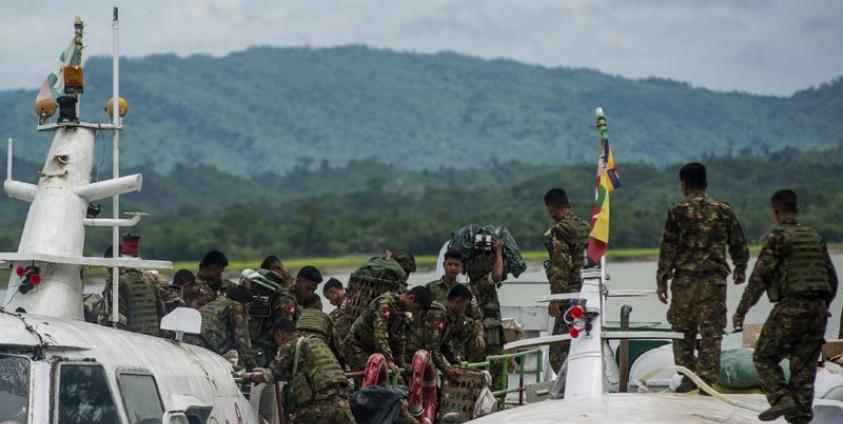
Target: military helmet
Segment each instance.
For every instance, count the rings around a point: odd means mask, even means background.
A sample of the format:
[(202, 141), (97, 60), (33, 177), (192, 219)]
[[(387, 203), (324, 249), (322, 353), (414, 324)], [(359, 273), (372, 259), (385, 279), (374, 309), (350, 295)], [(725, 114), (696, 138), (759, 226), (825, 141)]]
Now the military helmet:
[(416, 271), (416, 264), (415, 259), (413, 254), (404, 250), (400, 250), (393, 253), (392, 258), (397, 262), (398, 262), (402, 269), (408, 274)]

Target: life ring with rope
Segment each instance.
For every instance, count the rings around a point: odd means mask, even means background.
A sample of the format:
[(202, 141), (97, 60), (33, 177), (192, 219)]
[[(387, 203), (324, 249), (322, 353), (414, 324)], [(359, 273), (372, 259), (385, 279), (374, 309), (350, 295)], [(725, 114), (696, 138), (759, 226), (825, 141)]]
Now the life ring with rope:
[(363, 376), (362, 387), (366, 388), (366, 387), (387, 385), (389, 382), (389, 372), (386, 359), (381, 353), (375, 353), (370, 356), (366, 364)]
[(417, 418), (421, 424), (433, 424), (436, 416), (437, 393), (436, 380), (436, 369), (432, 363), (429, 352), (425, 350), (419, 350), (414, 354), (412, 365), (412, 372), (409, 387), (409, 410), (410, 414)]

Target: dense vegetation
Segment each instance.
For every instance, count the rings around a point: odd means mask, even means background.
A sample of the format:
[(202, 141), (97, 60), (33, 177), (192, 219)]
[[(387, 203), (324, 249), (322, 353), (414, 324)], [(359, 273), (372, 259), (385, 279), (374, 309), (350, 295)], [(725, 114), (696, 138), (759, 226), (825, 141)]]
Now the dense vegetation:
[[(506, 60), (484, 60), (451, 53), (424, 55), (353, 46), (322, 49), (255, 47), (223, 57), (158, 55), (122, 61), (122, 92), (131, 103), (125, 134), (123, 164), (165, 173), (178, 164), (215, 166), (229, 174), (257, 176), (267, 173), (284, 175), (298, 165), (319, 167), (322, 162), (343, 168), (351, 160), (376, 160), (402, 169), (487, 168), (495, 161), (554, 165), (593, 162), (595, 137), (591, 128), (594, 107), (601, 104), (607, 111), (616, 154), (624, 161), (664, 165), (703, 155), (762, 154), (789, 146), (800, 149), (816, 149), (839, 145), (843, 139), (843, 79), (787, 97), (715, 92), (672, 81), (656, 79), (632, 80), (583, 69), (537, 67)], [(0, 94), (0, 135), (20, 138), (19, 155), (32, 161), (42, 161), (49, 135), (34, 135), (33, 89)], [(86, 93), (81, 102), (87, 120), (102, 120), (101, 107), (111, 92), (110, 59), (93, 57), (86, 63)]]
[[(593, 191), (594, 165), (545, 166), (503, 161), (482, 168), (464, 169), (441, 168), (421, 171), (406, 170), (372, 161), (355, 161), (343, 167), (299, 165), (282, 177), (267, 175), (248, 177), (229, 175), (209, 166), (191, 167), (177, 165), (164, 175), (146, 171), (143, 191), (123, 197), (123, 209), (153, 212), (134, 231), (143, 235), (142, 250), (144, 257), (193, 261), (210, 248), (222, 248), (234, 259), (257, 259), (270, 252), (286, 257), (377, 252), (384, 248), (408, 248), (417, 253), (435, 253), (450, 233), (466, 223), (493, 223), (507, 226), (524, 249), (541, 249), (543, 232), (549, 224), (542, 205), (542, 195), (552, 185), (567, 188), (579, 216), (588, 217)], [(733, 205), (751, 242), (758, 242), (771, 225), (767, 204), (771, 192), (786, 186), (799, 191), (804, 221), (819, 228), (830, 241), (843, 241), (843, 171), (843, 147), (821, 152), (798, 152), (792, 149), (755, 157), (702, 157), (710, 169), (710, 193)], [(667, 207), (680, 199), (677, 178), (678, 165), (660, 166), (620, 162), (623, 187), (612, 194), (612, 247), (657, 247)], [(1, 200), (0, 211), (5, 218), (0, 226), (0, 251), (15, 250), (27, 207), (22, 201)], [(88, 229), (88, 255), (99, 255), (110, 240), (110, 229)], [(19, 179), (33, 181), (37, 166), (19, 162), (15, 172)], [(103, 201), (104, 216), (109, 214), (109, 201)]]

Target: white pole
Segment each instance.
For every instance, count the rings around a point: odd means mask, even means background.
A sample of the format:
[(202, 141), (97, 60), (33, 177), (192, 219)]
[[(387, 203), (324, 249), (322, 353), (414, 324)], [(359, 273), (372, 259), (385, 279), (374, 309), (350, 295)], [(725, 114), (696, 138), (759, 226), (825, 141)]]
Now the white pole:
[[(119, 137), (120, 131), (116, 128), (119, 123), (119, 61), (118, 44), (119, 40), (118, 33), (119, 26), (118, 21), (118, 10), (115, 6), (113, 9), (113, 71), (112, 124), (115, 126), (113, 136), (113, 177), (116, 181), (119, 177)], [(115, 265), (112, 270), (112, 306), (111, 317), (112, 325), (116, 327), (119, 320), (118, 304), (119, 302), (119, 268)], [(115, 225), (112, 228), (112, 254), (116, 260), (119, 256), (119, 226)], [(119, 194), (113, 195), (113, 219), (119, 219)]]
[(13, 138), (9, 137), (8, 140), (7, 163), (7, 180), (11, 181), (12, 180), (13, 150)]

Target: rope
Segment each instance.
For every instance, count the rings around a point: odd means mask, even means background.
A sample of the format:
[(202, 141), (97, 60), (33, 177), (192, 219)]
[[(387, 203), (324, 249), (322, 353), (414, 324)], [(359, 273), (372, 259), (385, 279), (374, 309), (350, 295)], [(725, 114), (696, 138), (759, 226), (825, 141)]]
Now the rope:
[(726, 396), (716, 391), (691, 370), (683, 366), (676, 365), (659, 368), (646, 374), (637, 381), (640, 387), (646, 387), (646, 382), (658, 374), (665, 371), (676, 371), (692, 380), (698, 386), (700, 390), (705, 392), (714, 398), (736, 407), (759, 413), (767, 409), (765, 408), (760, 408), (755, 405), (733, 399)]

